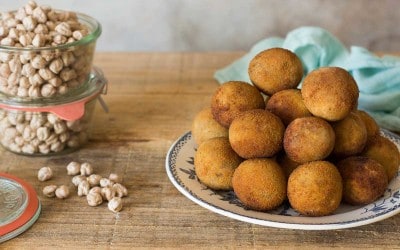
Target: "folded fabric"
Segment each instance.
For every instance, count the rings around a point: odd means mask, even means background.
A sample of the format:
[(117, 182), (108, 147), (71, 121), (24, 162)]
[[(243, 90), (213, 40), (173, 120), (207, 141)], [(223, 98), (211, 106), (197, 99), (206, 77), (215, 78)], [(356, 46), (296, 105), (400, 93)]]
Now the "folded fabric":
[(273, 37), (265, 39), (255, 44), (247, 54), (226, 67), (215, 72), (214, 76), (219, 83), (223, 83), (231, 80), (237, 80), (250, 82), (248, 74), (248, 66), (251, 59), (260, 52), (266, 49), (276, 47), (280, 47), (288, 49), (297, 54), (303, 63), (304, 71), (304, 75), (317, 68), (327, 66), (335, 66), (344, 68), (353, 76), (357, 83), (360, 91), (359, 104), (359, 108), (368, 112), (377, 122), (381, 127), (394, 131), (400, 131), (400, 58), (388, 55), (379, 57), (362, 47), (352, 46), (349, 51), (339, 40), (326, 30), (318, 27), (301, 27), (288, 33), (285, 39), (277, 37)]

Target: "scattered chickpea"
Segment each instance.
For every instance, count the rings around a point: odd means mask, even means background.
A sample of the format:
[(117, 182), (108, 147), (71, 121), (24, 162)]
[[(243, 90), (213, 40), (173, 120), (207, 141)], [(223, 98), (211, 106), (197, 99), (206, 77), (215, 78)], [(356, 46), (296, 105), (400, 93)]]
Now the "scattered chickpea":
[(89, 193), (97, 193), (101, 194), (101, 187), (97, 186), (93, 187), (89, 190)]
[[(90, 163), (85, 163), (81, 164), (72, 160), (67, 166), (67, 175), (73, 175), (72, 180), (73, 185), (77, 187), (77, 192), (78, 196), (86, 196), (87, 202), (89, 206), (98, 206), (104, 202), (102, 201), (108, 201), (108, 209), (113, 212), (118, 212), (122, 210), (123, 205), (122, 198), (128, 195), (128, 191), (126, 187), (119, 182), (121, 180), (117, 174), (111, 173), (108, 178), (103, 178), (97, 174), (93, 174), (93, 168)], [(64, 199), (68, 197), (70, 193), (68, 186), (64, 185), (59, 186), (53, 185), (49, 185), (44, 187), (42, 191), (44, 196), (49, 197), (56, 197), (60, 199)], [(39, 170), (38, 175), (38, 180), (46, 180), (52, 177), (52, 170), (48, 167), (44, 167)], [(39, 126), (47, 126), (42, 124)]]
[(113, 212), (117, 212), (121, 211), (123, 206), (122, 203), (122, 199), (119, 197), (115, 197), (111, 199), (108, 203), (108, 209)]
[(81, 175), (88, 176), (92, 174), (93, 174), (93, 168), (91, 164), (86, 162), (81, 164), (80, 171)]
[(72, 178), (72, 182), (74, 185), (74, 186), (78, 187), (78, 186), (81, 182), (86, 180), (86, 177), (85, 176), (77, 175)]
[(69, 189), (66, 185), (62, 185), (60, 186), (55, 190), (55, 194), (57, 198), (62, 199), (64, 199), (68, 197), (69, 195)]
[(88, 205), (91, 206), (97, 206), (101, 204), (102, 204), (103, 200), (102, 196), (100, 196), (102, 195), (96, 192), (91, 192), (93, 193), (89, 193), (86, 198), (87, 198)]
[(80, 173), (80, 169), (81, 167), (79, 163), (77, 162), (73, 161), (69, 163), (66, 168), (67, 170), (67, 174), (70, 175), (78, 175)]
[(52, 178), (53, 174), (52, 169), (48, 167), (41, 167), (43, 168), (39, 169), (38, 174), (38, 180), (41, 181), (46, 181)]
[(113, 187), (111, 186), (115, 183), (114, 182), (107, 178), (101, 178), (100, 181), (100, 183), (99, 183), (101, 187)]
[(78, 196), (84, 196), (88, 194), (90, 189), (90, 186), (87, 180), (84, 180), (80, 182), (78, 186)]
[(57, 186), (55, 185), (47, 185), (49, 186), (45, 186), (42, 191), (43, 193), (46, 197), (50, 197), (50, 198), (55, 196), (55, 192), (57, 188)]
[(115, 183), (120, 183), (121, 181), (121, 179), (118, 174), (114, 173), (110, 173), (109, 178), (107, 178)]
[(115, 183), (112, 187), (112, 188), (115, 192), (115, 196), (120, 197), (120, 198), (124, 197), (128, 195), (128, 191), (126, 187), (119, 183)]
[(87, 178), (87, 179), (90, 185), (90, 186), (94, 187), (92, 186), (98, 186), (100, 183), (100, 181), (102, 178), (103, 177), (97, 174), (92, 174), (88, 177)]
[(101, 190), (101, 194), (104, 200), (110, 201), (111, 199), (115, 197), (115, 190), (111, 189), (113, 188), (107, 187), (103, 187)]

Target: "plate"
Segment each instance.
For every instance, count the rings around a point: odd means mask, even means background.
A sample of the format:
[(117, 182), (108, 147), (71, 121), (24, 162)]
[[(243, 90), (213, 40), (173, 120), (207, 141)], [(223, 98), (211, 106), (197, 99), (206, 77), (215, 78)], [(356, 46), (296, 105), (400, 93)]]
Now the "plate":
[[(291, 208), (288, 202), (286, 202), (276, 209), (266, 212), (253, 211), (248, 209), (238, 200), (233, 191), (215, 191), (200, 183), (194, 171), (194, 157), (196, 150), (196, 145), (192, 136), (191, 132), (187, 132), (178, 139), (170, 148), (166, 157), (166, 171), (170, 180), (179, 191), (188, 198), (199, 205), (214, 212), (237, 220), (260, 225), (281, 228), (311, 230), (328, 230), (355, 227), (372, 223), (388, 218), (400, 212), (400, 170), (396, 176), (389, 184), (387, 189), (382, 197), (373, 203), (363, 206), (354, 206), (343, 204), (332, 215), (319, 217), (310, 217), (302, 216)], [(400, 150), (400, 137), (386, 130), (381, 130), (381, 134), (392, 141)]]

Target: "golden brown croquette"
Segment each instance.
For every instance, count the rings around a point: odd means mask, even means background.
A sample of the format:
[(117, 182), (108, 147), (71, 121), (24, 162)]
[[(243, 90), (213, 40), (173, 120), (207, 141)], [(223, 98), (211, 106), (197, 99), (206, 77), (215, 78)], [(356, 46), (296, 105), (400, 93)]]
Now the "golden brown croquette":
[(286, 126), (296, 118), (312, 116), (312, 115), (308, 110), (305, 105), (303, 101), (301, 93), (299, 89), (287, 89), (278, 92), (271, 96), (268, 100), (266, 104), (266, 109), (271, 112), (280, 117), (285, 126)]
[(361, 110), (356, 110), (355, 113), (361, 118), (365, 125), (367, 130), (367, 140), (373, 139), (372, 138), (379, 134), (380, 129), (375, 119), (366, 112)]
[(364, 205), (373, 202), (383, 195), (388, 185), (388, 180), (386, 172), (383, 166), (374, 160), (364, 156), (352, 156), (340, 161), (337, 166), (343, 180), (343, 198), (345, 202), (354, 205)]
[(207, 140), (200, 145), (195, 153), (194, 162), (196, 175), (202, 183), (212, 189), (219, 190), (228, 190), (232, 189), (232, 176), (236, 168), (243, 160), (232, 150), (227, 137), (218, 137)]
[(342, 199), (342, 189), (343, 189), (341, 176), (335, 165), (326, 161), (314, 161), (298, 166), (289, 177), (287, 191), (289, 202), (294, 209), (303, 215), (312, 216), (323, 216), (331, 214), (339, 207)]
[(197, 113), (192, 123), (192, 127), (191, 131), (194, 139), (197, 145), (199, 145), (203, 142), (209, 139), (217, 137), (228, 137), (228, 129), (222, 126), (217, 122), (214, 119), (211, 112), (211, 108), (207, 107)]
[(255, 109), (244, 112), (236, 118), (233, 121), (229, 129), (229, 140), (234, 151), (240, 156), (245, 159), (263, 157), (272, 157), (281, 150), (284, 130), (284, 126), (280, 118), (268, 111), (261, 109)]
[(332, 123), (332, 126), (335, 132), (335, 146), (332, 153), (337, 159), (342, 159), (349, 156), (357, 154), (362, 152), (366, 144), (367, 140), (367, 130), (365, 125), (361, 118), (353, 112), (352, 112), (342, 120)]
[(385, 168), (388, 178), (389, 182), (396, 176), (399, 168), (400, 162), (400, 155), (399, 151), (397, 147), (393, 142), (386, 138), (381, 135), (378, 135), (373, 138), (369, 140), (362, 154), (363, 155), (375, 160), (381, 164)]
[(309, 111), (315, 116), (323, 118), (329, 121), (337, 121), (346, 117), (356, 107), (359, 95), (359, 89), (353, 77), (344, 69), (337, 67), (322, 67), (311, 72), (304, 79), (301, 91), (304, 102)]
[(239, 81), (230, 81), (221, 85), (215, 92), (212, 98), (211, 103), (211, 109), (214, 119), (224, 127), (228, 128), (233, 120), (235, 118), (242, 112), (247, 110), (256, 109), (265, 109), (265, 104), (264, 99), (259, 91), (253, 86), (245, 82)]
[(305, 117), (301, 118), (298, 118), (291, 122), (285, 130), (283, 143), (285, 152), (290, 159), (296, 162), (301, 163), (325, 159), (333, 150), (335, 143), (335, 134), (330, 124), (326, 121), (317, 117)]
[(253, 158), (255, 159), (244, 160), (235, 171), (232, 180), (233, 188), (236, 195), (243, 204), (252, 209), (260, 211), (270, 210), (275, 208), (281, 204), (286, 198), (286, 179), (282, 169), (280, 167), (274, 160), (266, 158)]
[(299, 84), (303, 75), (303, 69), (301, 60), (294, 53), (289, 50), (281, 48), (273, 48), (262, 51), (258, 54), (250, 61), (248, 71), (251, 82), (262, 92), (268, 95), (272, 95), (277, 92), (286, 89), (296, 88)]

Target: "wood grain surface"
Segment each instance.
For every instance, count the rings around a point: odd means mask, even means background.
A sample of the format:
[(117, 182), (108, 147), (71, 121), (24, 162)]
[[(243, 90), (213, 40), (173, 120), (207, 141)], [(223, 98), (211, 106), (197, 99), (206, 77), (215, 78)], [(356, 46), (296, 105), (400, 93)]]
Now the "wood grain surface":
[[(19, 236), (0, 245), (0, 249), (112, 249), (155, 248), (211, 249), (215, 248), (238, 249), (314, 249), (329, 248), (352, 249), (393, 249), (400, 248), (400, 215), (368, 225), (355, 228), (330, 231), (312, 231), (279, 229), (255, 225), (228, 218), (214, 213), (197, 205), (183, 196), (170, 182), (165, 171), (165, 157), (170, 146), (178, 137), (190, 129), (191, 123), (196, 112), (208, 105), (212, 94), (219, 84), (212, 78), (216, 69), (223, 67), (242, 55), (242, 53), (211, 52), (213, 53), (96, 53), (95, 64), (101, 68), (109, 81), (108, 93), (104, 98), (109, 107), (109, 113), (105, 113), (98, 104), (93, 119), (93, 134), (90, 143), (80, 150), (71, 154), (54, 157), (29, 157), (17, 155), (1, 149), (0, 172), (7, 172), (28, 181), (36, 190), (42, 205), (42, 212), (37, 222), (28, 230)], [(114, 214), (108, 210), (105, 203), (98, 207), (89, 207), (84, 198), (77, 196), (75, 192), (68, 199), (62, 200), (44, 197), (40, 190), (49, 183), (68, 184), (73, 191), (71, 177), (66, 175), (65, 165), (72, 160), (92, 162), (96, 173), (105, 176), (112, 172), (120, 174), (129, 191), (129, 196), (124, 199), (124, 208), (120, 213)], [(46, 183), (37, 181), (37, 170), (43, 166), (48, 166), (54, 169), (54, 178)]]

